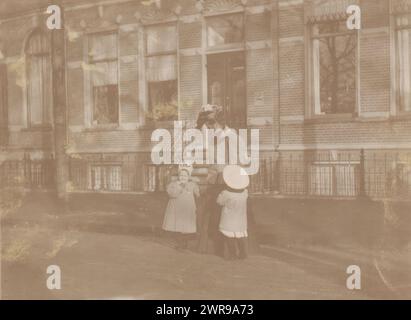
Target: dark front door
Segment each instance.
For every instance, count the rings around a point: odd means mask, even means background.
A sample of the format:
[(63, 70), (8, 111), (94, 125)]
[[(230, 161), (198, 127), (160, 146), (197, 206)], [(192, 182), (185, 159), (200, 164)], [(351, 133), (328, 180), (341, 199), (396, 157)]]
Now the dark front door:
[(208, 86), (208, 103), (222, 106), (224, 110), (228, 126), (235, 128), (246, 128), (247, 114), (246, 104), (245, 65), (244, 52), (237, 52), (235, 53), (225, 53), (208, 55), (207, 62)]

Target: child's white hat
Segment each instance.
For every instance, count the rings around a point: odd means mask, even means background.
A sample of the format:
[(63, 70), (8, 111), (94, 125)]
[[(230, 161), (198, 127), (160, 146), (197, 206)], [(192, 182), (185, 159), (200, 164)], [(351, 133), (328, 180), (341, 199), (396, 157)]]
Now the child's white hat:
[(239, 190), (247, 188), (250, 182), (250, 181), (249, 177), (244, 169), (237, 165), (229, 165), (224, 168), (223, 173), (223, 179), (227, 186), (233, 189), (235, 189)]

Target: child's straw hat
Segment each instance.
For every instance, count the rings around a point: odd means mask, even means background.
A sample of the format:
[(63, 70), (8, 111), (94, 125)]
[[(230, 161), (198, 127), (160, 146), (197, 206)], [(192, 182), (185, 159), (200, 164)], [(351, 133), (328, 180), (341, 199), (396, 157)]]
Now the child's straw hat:
[(233, 189), (239, 190), (247, 188), (250, 182), (250, 181), (249, 177), (244, 169), (237, 165), (229, 165), (224, 168), (223, 173), (223, 179), (227, 186)]

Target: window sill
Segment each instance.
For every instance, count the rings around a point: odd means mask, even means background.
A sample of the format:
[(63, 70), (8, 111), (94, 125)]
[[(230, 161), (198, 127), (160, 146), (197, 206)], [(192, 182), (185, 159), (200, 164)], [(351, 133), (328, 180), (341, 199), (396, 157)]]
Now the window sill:
[(347, 114), (325, 115), (317, 115), (310, 118), (306, 118), (303, 122), (307, 124), (324, 123), (330, 123), (353, 122), (373, 122), (396, 121), (411, 121), (411, 112), (402, 112), (395, 115), (384, 117), (362, 117), (355, 114)]
[(174, 120), (160, 121), (155, 121), (147, 120), (145, 124), (139, 127), (142, 129), (170, 129), (174, 128), (174, 121), (178, 121), (178, 119)]
[(136, 124), (134, 128), (126, 127), (123, 126), (118, 124), (112, 125), (99, 125), (85, 128), (81, 131), (86, 132), (96, 132), (103, 131), (101, 132), (116, 131), (133, 130), (137, 130), (141, 129), (141, 130), (164, 129), (170, 129), (174, 128), (174, 121), (178, 120), (174, 120), (172, 121), (154, 121), (147, 122), (144, 124), (138, 125), (140, 124)]
[(105, 131), (108, 131), (119, 130), (120, 128), (119, 124), (113, 124), (111, 125), (96, 125), (89, 127), (85, 128), (84, 131), (85, 132)]
[(399, 111), (396, 115), (392, 115), (390, 118), (391, 120), (396, 121), (407, 121), (411, 120), (411, 111), (406, 112), (404, 111), (400, 112)]
[(222, 52), (221, 53), (233, 51), (242, 51), (246, 49), (244, 42), (238, 42), (240, 43), (235, 43), (221, 44), (213, 46), (208, 46), (206, 50), (206, 52), (207, 54), (218, 53)]
[(305, 119), (306, 124), (307, 123), (325, 123), (344, 122), (350, 122), (356, 119), (357, 115), (355, 114), (326, 114), (324, 115), (315, 115), (310, 118)]
[(46, 132), (54, 130), (52, 129), (54, 128), (50, 125), (42, 125), (40, 126), (33, 126), (21, 129), (22, 132)]

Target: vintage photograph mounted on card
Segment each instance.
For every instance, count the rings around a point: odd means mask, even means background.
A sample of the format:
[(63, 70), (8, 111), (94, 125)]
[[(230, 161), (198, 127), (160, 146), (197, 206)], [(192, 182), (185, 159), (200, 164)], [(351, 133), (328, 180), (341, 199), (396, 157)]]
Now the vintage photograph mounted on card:
[(29, 0), (21, 1), (1, 0), (0, 13), (0, 300), (58, 299), (219, 300), (411, 299), (411, 0)]

